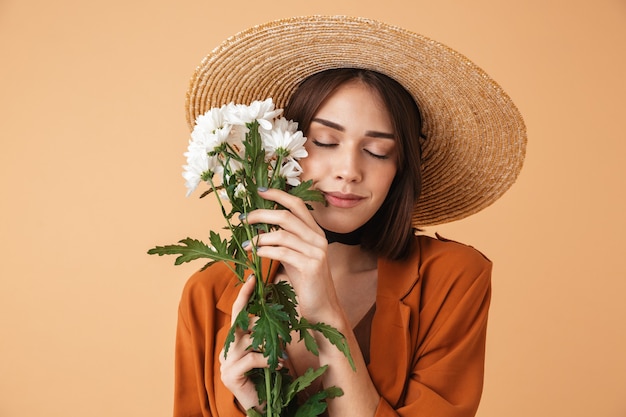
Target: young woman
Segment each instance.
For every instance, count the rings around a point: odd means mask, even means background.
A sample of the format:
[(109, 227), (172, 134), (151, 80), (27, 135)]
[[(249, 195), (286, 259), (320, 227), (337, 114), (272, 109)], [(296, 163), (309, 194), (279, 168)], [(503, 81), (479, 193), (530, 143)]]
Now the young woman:
[[(310, 367), (330, 366), (317, 385), (341, 387), (345, 394), (329, 401), (328, 416), (473, 416), (482, 392), (487, 314), (489, 305), (491, 261), (469, 246), (416, 234), (416, 226), (465, 217), (495, 200), (512, 182), (511, 178), (473, 189), (459, 187), (457, 178), (469, 175), (476, 186), (481, 180), (461, 151), (479, 152), (484, 176), (503, 169), (514, 179), (521, 166), (525, 136), (520, 116), (500, 90), (497, 104), (488, 96), (490, 123), (474, 131), (493, 130), (473, 145), (469, 126), (477, 125), (482, 118), (463, 106), (457, 115), (438, 98), (429, 100), (410, 83), (398, 82), (406, 76), (394, 62), (380, 64), (391, 56), (388, 47), (378, 47), (381, 38), (372, 38), (372, 24), (383, 39), (390, 35), (403, 50), (402, 41), (424, 42), (422, 53), (436, 54), (429, 41), (401, 30), (362, 19), (312, 17), (275, 22), (233, 38), (230, 44), (214, 51), (198, 70), (189, 93), (189, 107), (194, 116), (202, 112), (194, 100), (217, 104), (226, 97), (238, 97), (241, 86), (228, 84), (214, 87), (217, 75), (205, 77), (207, 70), (222, 69), (216, 63), (243, 47), (253, 57), (255, 44), (289, 38), (288, 60), (309, 68), (307, 75), (288, 76), (287, 64), (278, 80), (293, 79), (282, 94), (274, 84), (262, 86), (264, 70), (242, 90), (261, 99), (274, 94), (288, 101), (284, 116), (297, 122), (308, 138), (306, 146), (309, 156), (301, 161), (303, 177), (324, 194), (327, 204), (315, 204), (311, 212), (301, 200), (279, 190), (265, 190), (261, 195), (284, 206), (288, 210), (258, 210), (248, 214), (246, 222), (277, 224), (279, 230), (258, 236), (252, 243), (261, 257), (277, 261), (273, 279), (288, 281), (298, 294), (300, 315), (310, 321), (330, 324), (345, 335), (357, 367), (354, 372), (343, 355), (323, 337), (316, 336), (320, 356), (310, 354), (301, 343), (294, 341), (287, 348), (286, 366), (297, 376)], [(267, 358), (249, 349), (249, 333), (239, 330), (226, 358), (221, 350), (233, 319), (244, 307), (253, 290), (255, 279), (236, 287), (237, 279), (226, 267), (218, 264), (193, 276), (186, 285), (180, 305), (177, 338), (175, 416), (239, 416), (251, 407), (259, 407), (256, 391), (245, 372), (267, 366)], [(493, 169), (483, 147), (496, 143), (506, 150), (498, 155), (501, 160)], [(450, 138), (437, 127), (436, 118), (461, 120)], [(323, 32), (334, 41), (321, 50), (309, 42), (306, 31), (319, 35)], [(442, 81), (441, 92), (449, 82), (448, 99), (461, 89), (450, 76)], [(447, 71), (431, 69), (423, 77), (431, 80)], [(203, 88), (213, 89), (220, 99), (208, 99)], [(516, 133), (511, 143), (502, 145), (504, 133)], [(292, 55), (303, 48), (307, 51), (300, 62)], [(258, 48), (280, 57), (279, 49)], [(488, 79), (482, 89), (487, 92), (494, 84)], [(446, 160), (441, 154), (456, 155), (457, 160)], [(429, 203), (420, 210), (421, 194)], [(416, 78), (424, 64), (412, 69)], [(438, 154), (432, 149), (454, 147)], [(360, 54), (370, 51), (366, 64)]]

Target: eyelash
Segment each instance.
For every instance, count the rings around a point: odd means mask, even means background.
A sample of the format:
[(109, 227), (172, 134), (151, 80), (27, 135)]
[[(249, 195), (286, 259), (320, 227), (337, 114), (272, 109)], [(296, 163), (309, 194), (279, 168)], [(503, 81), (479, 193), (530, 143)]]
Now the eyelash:
[(332, 144), (324, 143), (320, 142), (315, 139), (312, 139), (312, 143), (319, 147), (331, 147), (336, 146), (336, 144)]
[(389, 158), (387, 155), (382, 155), (376, 154), (366, 150), (366, 152), (376, 159), (385, 160)]
[[(337, 146), (336, 144), (332, 144), (324, 143), (318, 141), (314, 139), (312, 139), (312, 143), (318, 147), (325, 148), (331, 148)], [(384, 160), (390, 158), (386, 155), (380, 155), (372, 152), (368, 150), (365, 150), (366, 153), (373, 157), (377, 159)]]

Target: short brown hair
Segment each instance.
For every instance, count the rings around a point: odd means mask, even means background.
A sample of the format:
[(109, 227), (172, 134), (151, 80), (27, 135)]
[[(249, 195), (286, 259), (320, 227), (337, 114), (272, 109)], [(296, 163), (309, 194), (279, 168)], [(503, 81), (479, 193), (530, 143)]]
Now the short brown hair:
[(285, 109), (285, 117), (298, 122), (300, 131), (307, 133), (312, 120), (325, 99), (340, 86), (350, 81), (359, 80), (379, 94), (389, 113), (394, 131), (397, 138), (397, 171), (387, 196), (381, 207), (365, 225), (361, 244), (364, 248), (387, 258), (396, 260), (405, 258), (409, 255), (414, 241), (413, 236), (415, 231), (412, 225), (412, 217), (413, 209), (421, 190), (420, 150), (421, 120), (419, 109), (414, 99), (398, 82), (383, 74), (369, 70), (349, 68), (340, 68), (319, 72), (304, 80), (292, 95)]

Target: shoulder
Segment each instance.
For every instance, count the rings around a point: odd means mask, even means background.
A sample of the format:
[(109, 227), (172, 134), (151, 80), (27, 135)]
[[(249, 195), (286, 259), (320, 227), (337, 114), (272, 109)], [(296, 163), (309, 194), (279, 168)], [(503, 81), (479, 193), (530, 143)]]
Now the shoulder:
[(222, 262), (216, 262), (207, 268), (196, 272), (188, 279), (183, 289), (180, 305), (181, 309), (199, 309), (216, 307), (220, 300), (229, 294), (236, 296), (238, 279), (228, 266)]
[(394, 261), (379, 258), (379, 294), (402, 298), (411, 293), (416, 294), (431, 290), (446, 293), (451, 289), (462, 292), (466, 290), (476, 282), (485, 289), (490, 285), (491, 261), (473, 247), (440, 237), (435, 238), (423, 235), (417, 235), (411, 253), (406, 259)]
[(473, 247), (465, 244), (447, 239), (437, 235), (436, 238), (425, 236), (417, 236), (416, 254), (419, 258), (419, 273), (424, 285), (432, 287), (452, 289), (454, 287), (462, 292), (472, 287), (481, 287), (485, 290), (490, 286), (492, 263), (484, 254)]
[(492, 262), (481, 252), (472, 246), (448, 239), (437, 234), (435, 238), (422, 235), (416, 237), (417, 242), (416, 247), (421, 263), (441, 262), (450, 263), (453, 265), (465, 268), (481, 268), (491, 267)]

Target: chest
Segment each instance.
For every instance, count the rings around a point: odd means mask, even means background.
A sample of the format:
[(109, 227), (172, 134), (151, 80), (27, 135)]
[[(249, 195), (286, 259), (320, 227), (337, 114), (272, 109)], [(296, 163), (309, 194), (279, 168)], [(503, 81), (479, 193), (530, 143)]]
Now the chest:
[[(353, 330), (360, 322), (371, 310), (376, 301), (377, 279), (377, 270), (359, 274), (351, 279), (335, 279), (335, 290), (344, 313), (349, 322)], [(315, 369), (320, 367), (319, 357), (308, 351), (304, 342), (299, 340), (299, 334), (294, 332), (292, 335), (292, 342), (288, 345), (286, 350), (288, 357), (285, 364), (294, 378), (303, 374), (310, 368)], [(303, 400), (322, 389), (322, 382), (318, 378), (303, 394)], [(288, 280), (287, 276), (282, 276), (278, 278)], [(369, 331), (366, 337), (369, 338)]]

